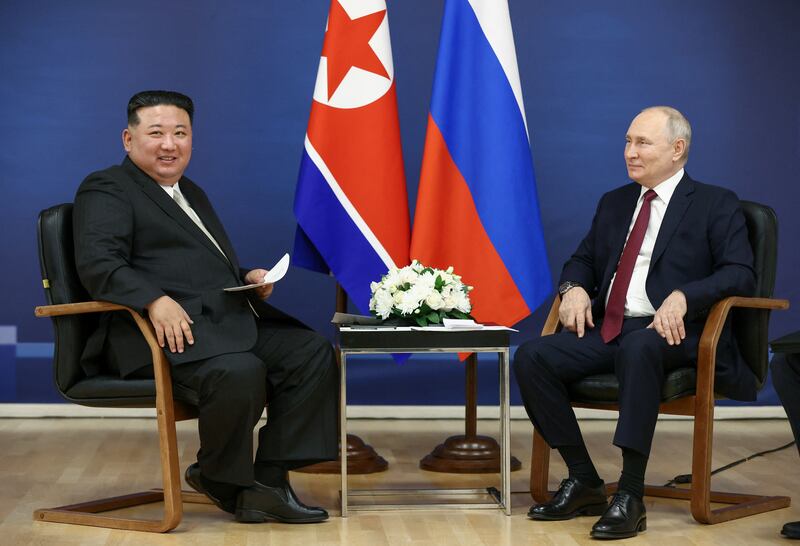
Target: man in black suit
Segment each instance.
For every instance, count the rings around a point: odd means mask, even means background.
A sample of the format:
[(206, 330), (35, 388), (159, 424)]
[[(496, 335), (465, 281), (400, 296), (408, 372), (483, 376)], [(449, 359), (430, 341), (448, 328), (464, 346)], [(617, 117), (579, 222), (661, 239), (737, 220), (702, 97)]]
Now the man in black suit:
[[(272, 293), (272, 284), (241, 292), (227, 293), (222, 288), (263, 281), (266, 269), (240, 270), (237, 257), (220, 221), (202, 189), (183, 175), (191, 157), (193, 104), (187, 96), (169, 91), (144, 91), (133, 96), (128, 105), (128, 125), (121, 135), (127, 155), (121, 165), (90, 174), (79, 187), (74, 204), (74, 230), (76, 262), (81, 280), (91, 297), (128, 306), (148, 317), (171, 365), (172, 381), (198, 393), (200, 449), (197, 462), (186, 469), (187, 482), (241, 522), (259, 522), (272, 519), (284, 522), (317, 522), (328, 518), (325, 509), (303, 506), (288, 484), (288, 470), (337, 457), (337, 370), (333, 350), (327, 340), (262, 301)], [(84, 353), (83, 364), (88, 374), (98, 373), (99, 362), (108, 362), (123, 377), (153, 377), (149, 350), (126, 313), (103, 316)], [(268, 423), (260, 429), (258, 449), (253, 461), (253, 431), (268, 401)]]
[[(664, 372), (695, 363), (705, 315), (715, 302), (732, 294), (749, 295), (754, 288), (754, 273), (745, 222), (737, 196), (731, 191), (694, 181), (684, 171), (691, 140), (691, 128), (684, 115), (670, 107), (647, 108), (634, 118), (626, 135), (625, 158), (629, 177), (635, 182), (610, 191), (600, 199), (590, 230), (561, 272), (559, 317), (565, 331), (524, 343), (515, 354), (514, 369), (529, 417), (551, 447), (558, 449), (570, 471), (552, 502), (532, 506), (528, 517), (539, 520), (562, 520), (581, 515), (601, 515), (591, 532), (592, 537), (610, 539), (630, 537), (647, 528), (643, 499), (645, 471), (657, 417)], [(615, 372), (620, 382), (620, 413), (613, 443), (622, 449), (623, 463), (618, 492), (608, 504), (602, 482), (586, 450), (569, 398), (568, 385), (584, 376)], [(729, 330), (721, 338), (717, 355), (716, 388), (728, 397), (745, 400), (755, 399), (755, 378), (740, 356)]]

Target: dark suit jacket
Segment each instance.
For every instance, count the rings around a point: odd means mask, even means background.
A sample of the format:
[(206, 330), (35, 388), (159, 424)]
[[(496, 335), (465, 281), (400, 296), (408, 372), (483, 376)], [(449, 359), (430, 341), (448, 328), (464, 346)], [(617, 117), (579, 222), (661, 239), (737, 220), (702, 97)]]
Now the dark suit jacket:
[[(749, 244), (745, 221), (736, 195), (730, 190), (694, 181), (686, 173), (679, 183), (670, 201), (657, 237), (646, 282), (647, 295), (654, 308), (658, 309), (666, 297), (676, 288), (685, 294), (688, 308), (685, 323), (687, 330), (686, 342), (697, 343), (708, 311), (715, 302), (732, 295), (751, 296), (755, 285), (752, 251)], [(640, 194), (641, 185), (632, 183), (606, 193), (600, 200), (589, 232), (562, 270), (561, 281), (579, 281), (593, 299), (592, 317), (599, 320), (604, 314), (605, 297), (625, 244), (628, 229)], [(756, 387), (755, 377), (741, 357), (730, 330), (727, 326), (717, 349), (716, 390), (730, 398), (750, 401), (755, 398)]]
[[(92, 298), (128, 306), (143, 314), (146, 305), (161, 296), (168, 295), (177, 301), (192, 318), (195, 343), (180, 354), (165, 352), (173, 365), (251, 349), (256, 341), (256, 318), (247, 300), (251, 292), (225, 293), (222, 288), (241, 285), (246, 271), (240, 269), (236, 255), (220, 221), (202, 189), (184, 176), (179, 182), (181, 191), (225, 253), (224, 257), (209, 239), (160, 186), (126, 157), (122, 164), (89, 175), (80, 186), (75, 199), (73, 219), (76, 264), (80, 278)], [(102, 356), (118, 368), (123, 377), (152, 362), (149, 350), (128, 313), (110, 313), (101, 318), (99, 327), (90, 338), (84, 353), (83, 364), (88, 375), (96, 374)], [(254, 297), (252, 304), (261, 319), (300, 323)]]

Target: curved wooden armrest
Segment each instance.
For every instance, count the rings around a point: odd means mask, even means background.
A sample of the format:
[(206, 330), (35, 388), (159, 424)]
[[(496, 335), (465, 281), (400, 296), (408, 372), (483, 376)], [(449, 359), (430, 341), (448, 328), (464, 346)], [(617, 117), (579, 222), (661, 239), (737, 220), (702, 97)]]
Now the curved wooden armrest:
[[(130, 314), (146, 341), (150, 349), (157, 384), (162, 386), (157, 389), (157, 399), (161, 394), (167, 388), (167, 399), (172, 400), (172, 395), (169, 365), (164, 354), (164, 350), (158, 343), (154, 328), (151, 323), (136, 311), (126, 306), (102, 301), (88, 301), (75, 303), (38, 306), (34, 310), (37, 317), (52, 317), (91, 313), (114, 311), (125, 311)], [(157, 402), (157, 408), (160, 412), (164, 402)]]
[(718, 342), (724, 326), (731, 309), (735, 307), (775, 310), (784, 310), (789, 308), (788, 300), (780, 299), (731, 296), (714, 304), (707, 318), (699, 343), (698, 352), (698, 368), (703, 362), (708, 360), (715, 355)]
[(562, 326), (559, 319), (559, 309), (561, 300), (560, 295), (556, 294), (555, 296), (548, 315), (542, 330), (541, 336), (545, 336), (553, 334), (561, 330)]
[(107, 302), (97, 301), (90, 301), (75, 303), (50, 305), (44, 306), (37, 306), (34, 311), (36, 317), (49, 317), (90, 313), (122, 310), (126, 310), (134, 314), (138, 314), (130, 308), (120, 305)]

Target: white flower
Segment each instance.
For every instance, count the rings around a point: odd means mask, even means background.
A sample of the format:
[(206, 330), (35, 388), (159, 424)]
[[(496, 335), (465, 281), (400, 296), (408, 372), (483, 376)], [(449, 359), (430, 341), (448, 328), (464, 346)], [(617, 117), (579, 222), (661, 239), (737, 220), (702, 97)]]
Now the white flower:
[(399, 271), (397, 285), (403, 285), (407, 283), (411, 284), (415, 283), (419, 276), (418, 272), (410, 267), (406, 267)]
[(425, 299), (425, 303), (433, 310), (438, 310), (442, 308), (444, 304), (444, 300), (439, 292), (434, 290)]
[(459, 290), (453, 294), (454, 298), (454, 307), (458, 310), (464, 313), (469, 313), (471, 310), (471, 305), (468, 296), (463, 291)]
[[(392, 296), (387, 290), (381, 290), (375, 294), (374, 298), (370, 302), (372, 310), (384, 320), (390, 316), (394, 303)], [(374, 303), (374, 309), (373, 306), (373, 301)]]

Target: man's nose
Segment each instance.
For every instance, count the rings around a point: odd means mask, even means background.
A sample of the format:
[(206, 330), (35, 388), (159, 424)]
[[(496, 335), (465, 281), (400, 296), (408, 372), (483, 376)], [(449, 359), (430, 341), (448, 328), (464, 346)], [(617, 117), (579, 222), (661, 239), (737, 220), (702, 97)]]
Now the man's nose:
[(636, 157), (638, 154), (634, 145), (627, 145), (625, 149), (625, 157), (629, 158)]
[(162, 139), (161, 146), (162, 148), (167, 149), (172, 149), (175, 147), (175, 143), (173, 138), (171, 135), (167, 135)]

